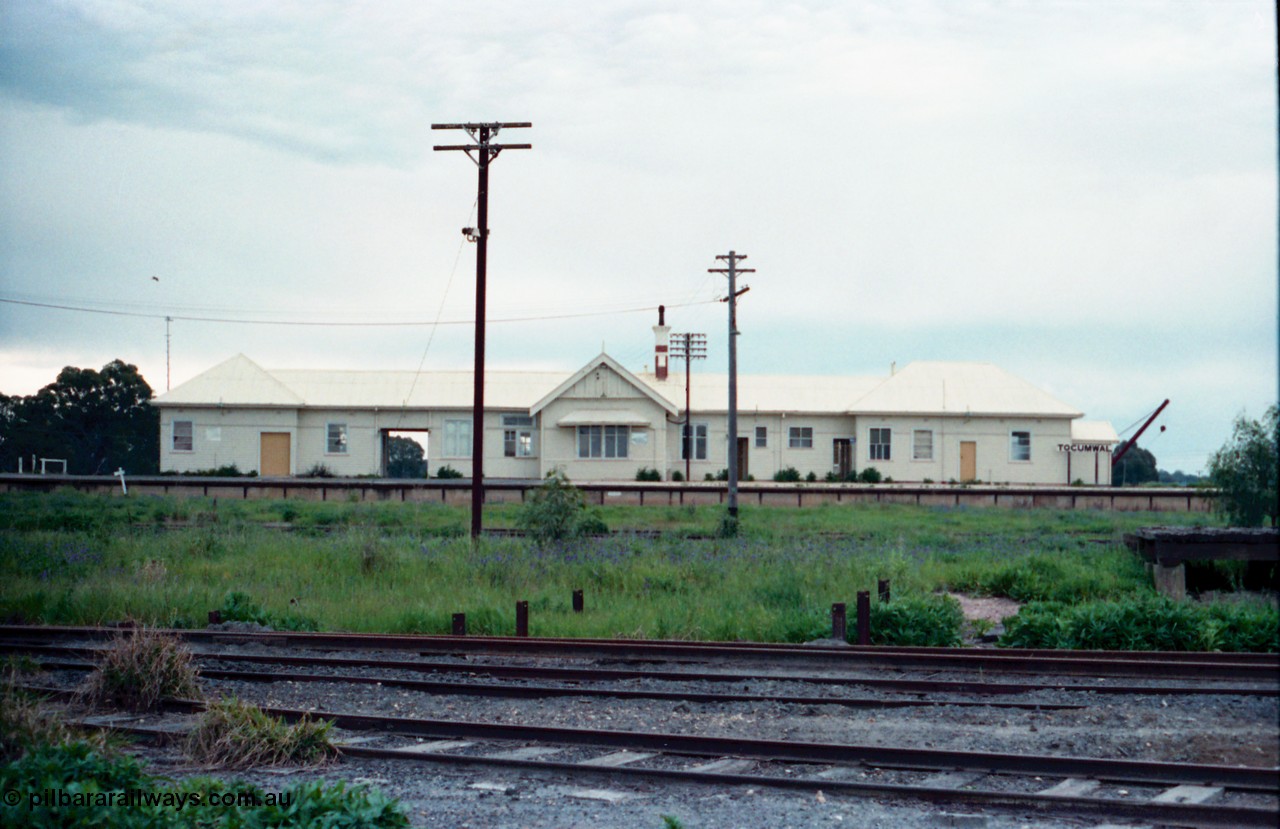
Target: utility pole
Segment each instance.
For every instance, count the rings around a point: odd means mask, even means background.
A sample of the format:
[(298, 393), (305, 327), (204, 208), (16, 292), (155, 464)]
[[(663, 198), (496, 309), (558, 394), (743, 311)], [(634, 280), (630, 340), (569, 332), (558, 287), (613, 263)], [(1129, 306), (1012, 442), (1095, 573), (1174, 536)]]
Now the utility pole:
[(171, 316), (165, 316), (166, 328), (166, 332), (165, 336), (166, 342), (166, 391), (170, 390), (171, 375), (170, 364), (171, 339), (170, 328), (172, 320)]
[(471, 526), (471, 536), (474, 541), (481, 534), (484, 497), (483, 476), (484, 384), (487, 242), (488, 230), (488, 166), (505, 149), (531, 149), (531, 144), (497, 144), (492, 142), (502, 128), (531, 128), (530, 122), (432, 124), (432, 130), (461, 129), (467, 132), (474, 143), (455, 145), (434, 145), (434, 151), (464, 151), (478, 166), (478, 228), (463, 228), (462, 233), (477, 244), (476, 269), (476, 292), (472, 442)]
[(684, 359), (686, 363), (686, 400), (684, 424), (682, 431), (682, 447), (685, 458), (685, 482), (691, 481), (691, 461), (695, 444), (691, 421), (691, 391), (690, 380), (692, 360), (706, 359), (706, 333), (673, 333), (671, 358)]
[(737, 437), (737, 389), (736, 338), (739, 333), (736, 326), (736, 298), (750, 288), (745, 285), (740, 291), (735, 284), (737, 275), (743, 273), (754, 273), (755, 269), (737, 267), (738, 262), (747, 258), (745, 254), (738, 254), (732, 250), (726, 255), (717, 255), (715, 259), (727, 261), (729, 267), (708, 269), (709, 273), (726, 273), (729, 281), (729, 293), (722, 301), (728, 302), (729, 314), (729, 363), (728, 422), (729, 428), (728, 479), (728, 513), (731, 519), (736, 521), (738, 513), (737, 492), (738, 488)]

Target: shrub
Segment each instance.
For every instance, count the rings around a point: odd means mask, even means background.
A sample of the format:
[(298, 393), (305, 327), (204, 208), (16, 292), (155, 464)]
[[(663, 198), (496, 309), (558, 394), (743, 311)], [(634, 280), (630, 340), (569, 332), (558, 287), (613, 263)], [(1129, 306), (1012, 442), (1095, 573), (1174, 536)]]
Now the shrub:
[(882, 476), (878, 469), (874, 467), (866, 467), (859, 475), (859, 480), (864, 483), (873, 484), (882, 482)]
[(801, 475), (797, 469), (792, 466), (788, 466), (774, 473), (773, 478), (774, 482), (799, 482), (801, 479)]
[[(901, 646), (931, 646), (948, 647), (960, 644), (964, 617), (959, 604), (953, 597), (940, 595), (895, 597), (890, 604), (876, 602), (871, 605), (871, 637), (874, 644)], [(856, 631), (852, 631), (850, 636), (856, 636)]]
[(671, 479), (674, 482), (683, 482), (685, 479), (683, 473), (678, 470), (672, 472)]
[(1088, 603), (1072, 605), (1056, 602), (1035, 603), (1024, 606), (1017, 615), (1004, 620), (1006, 631), (998, 643), (1000, 647), (1178, 651), (1199, 650), (1239, 652), (1276, 652), (1280, 647), (1280, 610), (1260, 603), (1202, 605), (1160, 597), (1143, 596), (1121, 601)]
[(115, 639), (103, 652), (95, 669), (86, 680), (80, 692), (82, 699), (92, 706), (114, 706), (136, 711), (149, 711), (158, 709), (164, 696), (190, 699), (203, 698), (198, 684), (198, 674), (191, 652), (177, 639), (170, 635), (139, 628), (131, 634)]
[(337, 756), (337, 751), (327, 736), (332, 724), (327, 721), (313, 721), (306, 717), (291, 725), (278, 718), (270, 716), (256, 706), (231, 697), (210, 705), (188, 737), (186, 748), (188, 754), (195, 760), (228, 768), (247, 768), (293, 764), (314, 765)]
[(635, 480), (643, 482), (659, 482), (663, 480), (661, 472), (655, 468), (640, 467), (636, 473)]
[(811, 471), (806, 475), (805, 480), (808, 482), (817, 482), (817, 476), (815, 472)]
[(446, 465), (439, 468), (435, 476), (438, 479), (459, 479), (464, 477), (462, 473), (450, 466)]
[(584, 497), (579, 489), (573, 487), (564, 472), (557, 469), (548, 473), (542, 485), (534, 491), (522, 507), (516, 518), (517, 525), (539, 544), (580, 535), (607, 532), (607, 527), (597, 513), (587, 510)]
[(325, 464), (318, 462), (315, 463), (304, 472), (300, 473), (299, 477), (304, 478), (331, 478), (335, 477), (333, 471)]

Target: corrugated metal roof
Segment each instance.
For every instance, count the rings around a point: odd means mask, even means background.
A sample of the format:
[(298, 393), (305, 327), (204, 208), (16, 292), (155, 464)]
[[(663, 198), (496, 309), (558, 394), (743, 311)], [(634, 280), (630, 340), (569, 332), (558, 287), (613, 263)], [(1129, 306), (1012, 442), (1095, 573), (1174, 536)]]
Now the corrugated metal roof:
[[(1082, 414), (1028, 383), (989, 363), (916, 362), (887, 377), (739, 375), (739, 411), (831, 413), (1020, 415), (1076, 418)], [(471, 408), (473, 389), (471, 371), (421, 372), (290, 369), (266, 370), (239, 354), (153, 400), (158, 406), (265, 406), (343, 408)], [(495, 409), (528, 410), (574, 376), (574, 372), (486, 371), (486, 406)], [(694, 411), (727, 412), (727, 375), (694, 373), (691, 378), (691, 403)], [(651, 373), (631, 375), (676, 409), (684, 408), (685, 376), (675, 371), (661, 382)]]
[[(802, 412), (842, 414), (850, 412), (850, 404), (880, 383), (884, 378), (839, 376), (740, 375), (738, 379), (738, 407), (740, 412)], [(694, 411), (711, 412), (728, 412), (728, 379), (726, 374), (693, 373), (690, 384), (691, 407)], [(683, 410), (685, 399), (685, 374), (672, 371), (664, 382), (651, 373), (637, 375), (639, 379)]]
[(1073, 442), (1088, 443), (1110, 443), (1114, 444), (1119, 442), (1119, 437), (1115, 429), (1109, 421), (1082, 421), (1076, 420), (1071, 425), (1071, 438)]
[(1053, 417), (1076, 418), (1083, 414), (1031, 384), (990, 363), (940, 362), (913, 362), (880, 383), (873, 389), (851, 402), (848, 408), (856, 413), (883, 414), (958, 414)]

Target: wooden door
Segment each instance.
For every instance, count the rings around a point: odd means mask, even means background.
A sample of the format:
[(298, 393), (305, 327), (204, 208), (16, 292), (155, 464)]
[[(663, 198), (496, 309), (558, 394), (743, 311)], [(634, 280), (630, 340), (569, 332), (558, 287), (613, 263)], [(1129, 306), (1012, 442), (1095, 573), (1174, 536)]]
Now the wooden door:
[(291, 442), (289, 433), (260, 433), (260, 474), (265, 477), (270, 476), (287, 476), (291, 474)]
[(962, 482), (975, 480), (977, 478), (976, 471), (976, 441), (960, 441), (960, 476)]
[(840, 479), (844, 480), (848, 478), (852, 470), (853, 455), (851, 438), (838, 438), (833, 440), (833, 467)]
[(737, 437), (737, 473), (739, 481), (745, 481), (748, 477), (749, 438), (743, 437)]

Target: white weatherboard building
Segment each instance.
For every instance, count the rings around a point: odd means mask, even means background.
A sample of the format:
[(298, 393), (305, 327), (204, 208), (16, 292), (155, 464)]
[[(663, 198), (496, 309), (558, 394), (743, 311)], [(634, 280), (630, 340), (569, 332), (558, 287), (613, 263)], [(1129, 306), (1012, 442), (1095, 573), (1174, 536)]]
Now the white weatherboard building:
[[(883, 377), (739, 376), (738, 452), (740, 474), (764, 481), (788, 466), (823, 479), (829, 471), (841, 477), (872, 467), (898, 482), (957, 481), (1049, 485), (1110, 483), (1110, 452), (1119, 439), (1110, 423), (1082, 421), (1082, 413), (991, 363), (916, 362)], [(320, 463), (337, 475), (383, 474), (389, 435), (408, 432), (426, 447), (430, 472), (449, 465), (469, 477), (472, 451), (472, 372), (268, 370), (239, 354), (151, 401), (161, 412), (160, 469), (185, 473), (232, 464), (268, 477), (298, 475)], [(728, 467), (727, 376), (695, 373), (691, 378), (690, 441), (682, 440), (686, 375), (667, 372), (666, 326), (657, 326), (656, 373), (631, 373), (604, 352), (575, 372), (487, 371), (483, 473), (490, 478), (540, 478), (558, 466), (574, 481), (633, 480), (641, 467), (658, 469), (666, 480), (685, 469), (687, 452), (693, 481)]]

